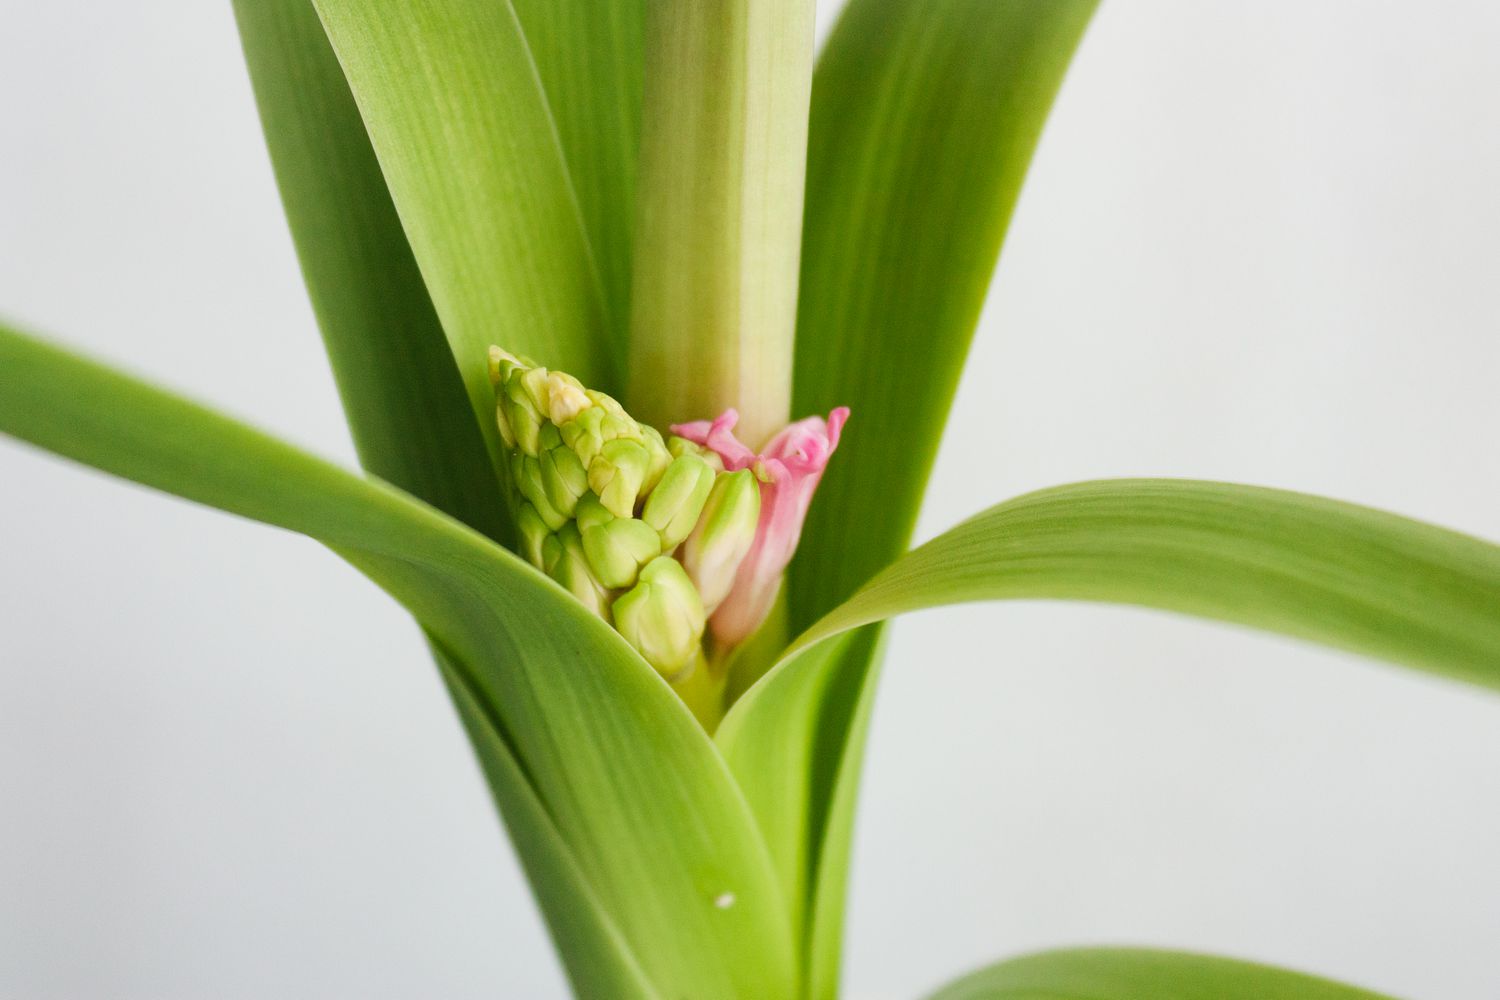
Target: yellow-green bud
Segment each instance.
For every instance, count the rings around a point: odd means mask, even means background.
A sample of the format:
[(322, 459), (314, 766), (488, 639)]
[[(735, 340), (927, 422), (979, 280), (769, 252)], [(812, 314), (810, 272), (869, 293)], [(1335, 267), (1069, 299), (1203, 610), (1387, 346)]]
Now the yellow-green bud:
[(550, 536), (550, 531), (539, 515), (535, 507), (528, 503), (522, 503), (517, 514), (517, 522), (521, 553), (531, 564), (539, 569), (545, 569), (543, 550), (544, 543)]
[(607, 587), (619, 589), (633, 585), (642, 567), (661, 553), (661, 541), (657, 531), (639, 519), (614, 517), (594, 500), (593, 494), (587, 494), (585, 500), (580, 502), (577, 523), (585, 553), (596, 578)]
[(607, 413), (602, 407), (592, 406), (578, 413), (574, 419), (560, 426), (559, 430), (564, 444), (578, 456), (582, 464), (587, 467), (598, 453), (604, 442), (602, 425)]
[(691, 455), (704, 459), (717, 472), (725, 471), (722, 457), (717, 452), (678, 436), (673, 435), (667, 443), (668, 452), (674, 457), (680, 457), (684, 455)]
[(569, 515), (557, 509), (550, 500), (544, 485), (539, 458), (515, 452), (512, 456), (510, 464), (515, 487), (532, 506), (549, 529), (555, 531), (562, 527), (569, 519)]
[(560, 444), (542, 452), (538, 459), (542, 487), (553, 508), (566, 515), (573, 516), (579, 498), (589, 489), (587, 471), (575, 453)]
[(754, 540), (760, 512), (760, 488), (752, 470), (744, 469), (733, 473), (720, 473), (716, 479), (695, 527), (684, 543), (681, 559), (689, 577), (696, 586), (706, 610), (710, 615), (729, 594), (739, 567)]
[(715, 480), (715, 472), (704, 459), (691, 455), (683, 455), (672, 461), (648, 496), (642, 514), (642, 520), (659, 532), (664, 552), (673, 549), (689, 535), (697, 523)]
[(576, 378), (561, 372), (552, 372), (547, 378), (547, 414), (553, 424), (562, 425), (576, 418), (576, 416), (593, 405), (582, 385)]
[(538, 446), (538, 437), (541, 425), (542, 415), (535, 409), (521, 382), (512, 376), (499, 388), (498, 405), (504, 408), (505, 418), (512, 432), (516, 447), (526, 454), (535, 456)]
[(544, 568), (548, 574), (570, 592), (593, 613), (609, 621), (609, 590), (594, 576), (582, 545), (578, 530), (574, 525), (568, 524), (555, 534), (548, 536), (543, 545)]
[(639, 441), (621, 437), (605, 442), (588, 467), (588, 484), (606, 508), (618, 517), (628, 518), (633, 516), (636, 503), (651, 465), (651, 456), (646, 446)]
[(654, 490), (673, 459), (658, 431), (648, 425), (639, 425), (642, 435), (642, 439), (648, 451), (649, 463), (641, 491), (642, 495), (648, 494)]
[(616, 600), (614, 607), (615, 624), (618, 631), (663, 676), (671, 680), (683, 674), (701, 659), (706, 615), (697, 591), (680, 564), (670, 557), (662, 556), (653, 560), (641, 570), (636, 586)]
[(584, 534), (583, 545), (596, 576), (606, 586), (617, 589), (630, 586), (635, 583), (642, 566), (658, 556), (661, 552), (660, 539), (655, 531), (638, 519), (630, 518), (618, 518), (608, 524), (595, 527)]
[(499, 386), (507, 379), (513, 370), (534, 367), (533, 363), (528, 359), (512, 354), (497, 346), (489, 347), (488, 358), (489, 379), (492, 385)]

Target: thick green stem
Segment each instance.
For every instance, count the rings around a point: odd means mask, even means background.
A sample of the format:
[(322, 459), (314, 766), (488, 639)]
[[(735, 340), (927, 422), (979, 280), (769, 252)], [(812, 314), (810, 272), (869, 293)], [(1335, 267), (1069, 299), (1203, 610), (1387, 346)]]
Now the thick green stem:
[(658, 0), (649, 6), (633, 281), (629, 401), (633, 413), (652, 425), (712, 417), (731, 405), (739, 409), (741, 439), (758, 446), (788, 420), (800, 250), (813, 41), (812, 0)]

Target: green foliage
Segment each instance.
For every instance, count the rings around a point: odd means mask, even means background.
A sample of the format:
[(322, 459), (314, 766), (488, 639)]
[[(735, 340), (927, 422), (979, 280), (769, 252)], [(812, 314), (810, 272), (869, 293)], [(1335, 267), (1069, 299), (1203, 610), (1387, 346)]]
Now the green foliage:
[(1376, 994), (1311, 976), (1241, 961), (1184, 953), (1141, 949), (1105, 948), (1064, 950), (1036, 954), (1005, 961), (968, 975), (933, 994), (930, 1000), (1148, 1000), (1379, 1000), (1388, 1000)]
[(852, 0), (819, 61), (813, 84), (793, 410), (800, 415), (847, 404), (854, 415), (836, 462), (829, 466), (790, 576), (794, 630), (802, 630), (905, 549), (1002, 241), (1043, 123), (1096, 0)]
[(309, 0), (235, 0), (235, 13), (277, 181), (306, 282), (363, 467), (493, 537), (505, 538), (507, 518), (496, 475), (464, 395), (463, 383), (402, 228), (362, 122), (333, 52)]
[(1120, 480), (1074, 484), (1033, 493), (995, 506), (898, 559), (795, 643), (794, 651), (850, 628), (921, 608), (984, 600), (1039, 598), (1115, 602), (1174, 611), (1278, 632), (1495, 688), (1500, 680), (1500, 546), (1402, 517), (1337, 501), (1279, 490), (1191, 480)]
[[(790, 993), (791, 948), (778, 887), (741, 794), (700, 726), (656, 673), (608, 627), (541, 574), (481, 535), (388, 485), (351, 474), (207, 410), (0, 327), (0, 430), (79, 462), (207, 505), (315, 537), (396, 597), (446, 651), (445, 674), (462, 694), (458, 700), (501, 804), (518, 803), (507, 815), (552, 925), (587, 924), (589, 935), (558, 938), (564, 960), (577, 982), (596, 982), (602, 968), (639, 971), (662, 996), (784, 996)], [(606, 956), (590, 953), (600, 941), (611, 946)]]
[(559, 134), (524, 35), (510, 5), (478, 0), (429, 0), (423, 3), (317, 0), (315, 5), (347, 77), (403, 225), (459, 367), (472, 408), (498, 462), (498, 440), (491, 417), (492, 397), (483, 362), (491, 342), (541, 358), (608, 392), (614, 386), (619, 362), (607, 316), (603, 282), (560, 144)]
[[(136, 482), (316, 538), (387, 590), (423, 628), (578, 994), (593, 997), (836, 997), (854, 803), (886, 618), (939, 604), (1018, 598), (1110, 601), (1184, 613), (1282, 633), (1494, 688), (1500, 685), (1500, 547), (1390, 514), (1284, 491), (1193, 481), (1129, 480), (1069, 485), (1004, 502), (904, 556), (949, 404), (1031, 152), (1096, 0), (852, 0), (809, 83), (811, 5), (804, 0), (588, 3), (583, 0), (234, 0), (244, 46), (290, 228), (363, 465), (378, 478), (360, 478), (205, 409), (0, 326), (0, 432)], [(738, 402), (755, 437), (786, 417), (787, 379), (797, 414), (851, 405), (855, 418), (812, 509), (783, 610), (801, 636), (778, 657), (780, 625), (752, 641), (770, 673), (734, 665), (737, 700), (713, 740), (638, 649), (669, 673), (698, 641), (693, 628), (727, 587), (757, 520), (752, 471), (716, 478), (698, 457), (632, 458), (621, 445), (597, 471), (577, 453), (607, 448), (602, 430), (542, 443), (543, 421), (518, 401), (498, 423), (485, 360), (496, 342), (642, 405), (658, 419), (689, 419)], [(1374, 994), (1248, 963), (1163, 952), (1098, 948), (1003, 961), (945, 987), (938, 999), (1370, 1000)], [(574, 597), (636, 582), (615, 606), (628, 642)], [(504, 480), (521, 494), (518, 548), (553, 580), (495, 542), (512, 537)], [(682, 542), (686, 573), (655, 555)], [(647, 474), (664, 484), (635, 519)], [(519, 470), (506, 469), (506, 445), (524, 436)], [(684, 617), (686, 593), (709, 599)]]

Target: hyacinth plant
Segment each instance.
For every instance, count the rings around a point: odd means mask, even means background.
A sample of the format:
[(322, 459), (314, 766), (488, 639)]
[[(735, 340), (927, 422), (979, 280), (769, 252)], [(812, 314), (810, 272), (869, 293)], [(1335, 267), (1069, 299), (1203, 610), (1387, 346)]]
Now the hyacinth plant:
[[(1493, 688), (1500, 685), (1500, 547), (1386, 513), (1301, 494), (1205, 481), (1133, 480), (1070, 484), (1004, 502), (907, 553), (919, 501), (1022, 176), (1094, 0), (851, 0), (828, 44), (814, 53), (811, 0), (234, 0), (248, 64), (286, 213), (365, 473), (340, 469), (207, 409), (0, 326), (0, 431), (119, 476), (318, 539), (386, 590), (423, 629), (577, 994), (589, 997), (835, 997), (856, 790), (887, 618), (939, 604), (1020, 597), (1122, 602), (1263, 628)], [(953, 982), (938, 997), (1354, 998), (1370, 993), (1270, 967), (1183, 953), (1094, 948), (1011, 958)]]

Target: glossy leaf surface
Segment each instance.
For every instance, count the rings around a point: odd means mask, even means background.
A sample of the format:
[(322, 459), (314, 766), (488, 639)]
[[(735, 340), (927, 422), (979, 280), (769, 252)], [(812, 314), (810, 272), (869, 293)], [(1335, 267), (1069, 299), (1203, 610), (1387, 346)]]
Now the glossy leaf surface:
[(1059, 487), (1000, 504), (902, 557), (798, 639), (784, 659), (733, 707), (716, 737), (758, 816), (792, 905), (825, 907), (827, 927), (798, 914), (819, 996), (831, 995), (836, 976), (838, 906), (846, 861), (818, 853), (848, 849), (846, 844), (802, 839), (806, 831), (847, 829), (858, 770), (836, 762), (857, 761), (876, 669), (844, 647), (847, 632), (909, 611), (968, 601), (1047, 598), (1131, 603), (1268, 629), (1500, 689), (1500, 546), (1384, 512), (1301, 494), (1228, 484), (1167, 480), (1120, 480)]
[(1247, 962), (1195, 954), (1144, 949), (1100, 948), (1045, 952), (1005, 961), (968, 975), (933, 994), (929, 1000), (1388, 1000), (1379, 995), (1317, 977)]
[(819, 490), (790, 579), (793, 632), (800, 631), (905, 550), (1006, 228), (1053, 97), (1095, 5), (1094, 0), (851, 0), (821, 57), (813, 84), (793, 410), (799, 416), (846, 404), (853, 411), (848, 430)]
[[(611, 964), (622, 971), (637, 963), (650, 985), (666, 996), (785, 995), (791, 987), (791, 947), (778, 886), (744, 800), (706, 736), (671, 690), (615, 633), (549, 580), (477, 533), (392, 487), (359, 477), (202, 408), (0, 326), (0, 430), (67, 457), (183, 497), (315, 537), (337, 551), (400, 601), (463, 668), (465, 687), (492, 722), (497, 738), (480, 740), (481, 756), (503, 744), (515, 755), (515, 770), (485, 762), (489, 776), (525, 774), (577, 868), (577, 879), (535, 878), (538, 893), (563, 895), (543, 910), (587, 905), (577, 886), (584, 882), (605, 912), (593, 926), (617, 928), (633, 957)], [(598, 956), (570, 954), (571, 939), (558, 940), (566, 962), (598, 965)], [(551, 847), (536, 869), (539, 877), (561, 862)]]
[(477, 419), (498, 462), (499, 448), (485, 363), (487, 347), (494, 343), (566, 371), (607, 392), (614, 386), (618, 360), (609, 328), (602, 279), (548, 102), (524, 33), (511, 5), (483, 0), (431, 0), (418, 4), (380, 0), (317, 0), (315, 4), (356, 99), (393, 200), (452, 349)]
[(1288, 491), (1214, 482), (1142, 479), (1077, 483), (1029, 494), (991, 508), (902, 557), (798, 640), (799, 647), (856, 626), (925, 607), (997, 599), (1064, 599), (1123, 603), (1186, 613), (1289, 635), (1500, 689), (1500, 545), (1371, 508)]
[(616, 0), (603, 4), (590, 0), (511, 0), (543, 85), (604, 287), (612, 340), (623, 349), (628, 327), (632, 244), (643, 77), (642, 41), (647, 0)]
[(493, 537), (503, 537), (507, 523), (500, 488), (453, 357), (407, 241), (348, 86), (310, 0), (235, 0), (235, 13), (276, 178), (304, 276), (362, 464), (367, 469)]

